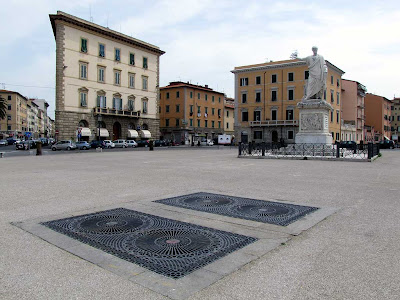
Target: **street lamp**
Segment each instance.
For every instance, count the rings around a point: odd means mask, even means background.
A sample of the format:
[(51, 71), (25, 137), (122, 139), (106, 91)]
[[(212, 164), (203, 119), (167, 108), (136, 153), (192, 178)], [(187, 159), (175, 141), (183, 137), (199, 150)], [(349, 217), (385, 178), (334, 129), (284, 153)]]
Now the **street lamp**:
[(100, 124), (102, 120), (102, 116), (100, 113), (97, 117), (98, 125), (98, 133), (97, 140), (100, 141)]

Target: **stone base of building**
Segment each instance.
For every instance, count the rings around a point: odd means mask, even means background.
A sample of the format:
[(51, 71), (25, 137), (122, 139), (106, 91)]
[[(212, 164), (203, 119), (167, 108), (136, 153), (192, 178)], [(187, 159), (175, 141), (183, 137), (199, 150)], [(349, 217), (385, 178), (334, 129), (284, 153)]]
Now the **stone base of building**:
[[(136, 130), (139, 128), (148, 130), (151, 134), (151, 139), (154, 140), (159, 139), (160, 135), (159, 126), (159, 119), (145, 118), (141, 117), (137, 118), (132, 118), (107, 115), (102, 115), (102, 120), (103, 128), (106, 128), (109, 133), (109, 137), (104, 137), (101, 139), (107, 139), (111, 140), (120, 139), (128, 139), (128, 129), (132, 129)], [(84, 113), (64, 111), (55, 111), (55, 122), (56, 130), (58, 130), (57, 139), (60, 140), (77, 140), (77, 131), (78, 127), (88, 127), (91, 131), (91, 136), (84, 137), (84, 139), (91, 140), (96, 139), (97, 128), (98, 128), (97, 116), (92, 113)], [(121, 128), (118, 130), (114, 129), (116, 128)]]
[(329, 114), (333, 109), (331, 105), (324, 100), (320, 99), (313, 99), (302, 102), (300, 102), (296, 105), (299, 109), (299, 132), (296, 134), (295, 141), (296, 144), (302, 144), (306, 143), (315, 144), (332, 144), (332, 136), (329, 132)]

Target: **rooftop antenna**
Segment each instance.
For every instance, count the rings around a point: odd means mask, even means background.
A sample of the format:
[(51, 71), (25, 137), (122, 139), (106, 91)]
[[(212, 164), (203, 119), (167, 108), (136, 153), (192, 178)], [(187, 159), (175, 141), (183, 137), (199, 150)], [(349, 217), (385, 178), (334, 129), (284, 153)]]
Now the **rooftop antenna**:
[(6, 87), (5, 83), (0, 83), (2, 85), (2, 89), (6, 89)]
[(109, 18), (109, 14), (107, 12), (107, 18), (106, 27), (109, 28), (108, 25)]
[(90, 18), (90, 22), (93, 22), (93, 18), (91, 14), (91, 6), (89, 3), (89, 12)]

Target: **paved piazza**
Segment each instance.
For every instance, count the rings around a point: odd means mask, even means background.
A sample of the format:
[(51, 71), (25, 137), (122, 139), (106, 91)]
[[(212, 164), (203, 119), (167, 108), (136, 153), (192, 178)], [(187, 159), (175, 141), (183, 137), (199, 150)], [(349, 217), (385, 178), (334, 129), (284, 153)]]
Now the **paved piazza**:
[[(398, 299), (400, 295), (400, 221), (400, 188), (399, 183), (400, 151), (382, 151), (383, 157), (371, 163), (320, 161), (260, 160), (237, 159), (237, 149), (188, 149), (91, 153), (0, 158), (0, 299), (7, 299), (251, 299)], [(254, 238), (253, 242), (214, 261), (182, 278), (176, 279), (166, 277), (97, 249), (48, 228), (39, 223), (67, 218), (74, 221), (78, 216), (117, 209), (132, 210), (144, 216), (151, 215), (234, 234)], [(286, 226), (282, 226), (163, 204), (154, 201), (203, 192), (314, 207), (319, 209)], [(166, 240), (169, 244), (180, 243), (185, 238), (175, 236)], [(116, 226), (116, 219), (106, 226)]]

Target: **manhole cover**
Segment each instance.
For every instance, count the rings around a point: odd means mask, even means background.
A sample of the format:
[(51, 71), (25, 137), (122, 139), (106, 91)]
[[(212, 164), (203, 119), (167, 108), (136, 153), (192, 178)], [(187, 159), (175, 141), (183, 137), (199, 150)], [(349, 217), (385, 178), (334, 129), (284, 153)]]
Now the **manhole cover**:
[(218, 259), (257, 240), (254, 238), (217, 230), (142, 213), (127, 209), (120, 208), (111, 210), (42, 223), (49, 228), (121, 258), (134, 263), (163, 275), (174, 278), (180, 278)]
[(214, 213), (226, 216), (251, 220), (284, 226), (288, 225), (309, 213), (319, 209), (315, 207), (304, 206), (275, 202), (238, 197), (207, 193), (195, 193), (192, 194), (165, 199), (154, 201), (156, 202), (178, 207), (207, 212)]

